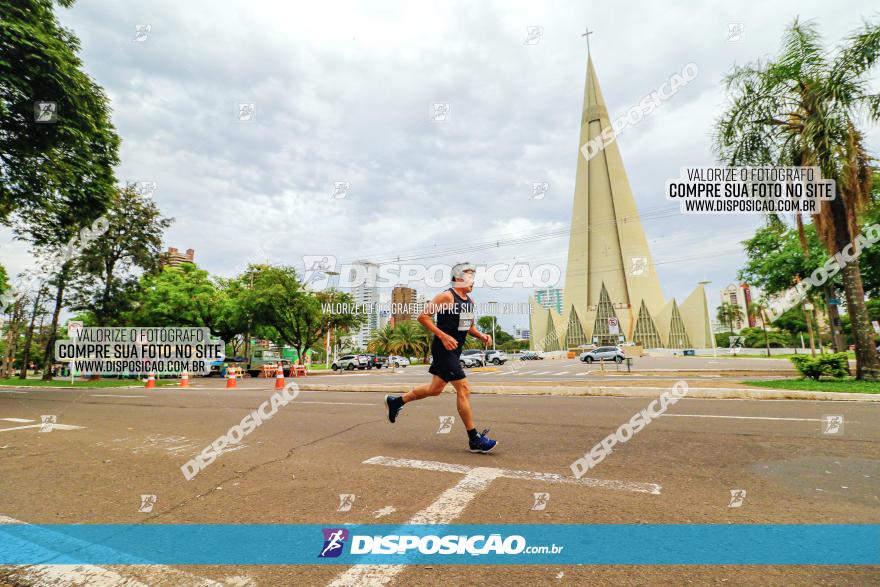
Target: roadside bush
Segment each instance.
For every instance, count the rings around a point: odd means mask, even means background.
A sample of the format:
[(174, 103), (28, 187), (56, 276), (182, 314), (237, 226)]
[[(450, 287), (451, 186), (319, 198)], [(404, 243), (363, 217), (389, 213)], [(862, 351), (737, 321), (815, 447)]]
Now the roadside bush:
[(823, 376), (835, 378), (841, 378), (849, 375), (848, 360), (846, 353), (839, 353), (835, 354), (825, 354), (814, 357), (798, 355), (790, 358), (797, 369), (803, 376), (816, 380)]

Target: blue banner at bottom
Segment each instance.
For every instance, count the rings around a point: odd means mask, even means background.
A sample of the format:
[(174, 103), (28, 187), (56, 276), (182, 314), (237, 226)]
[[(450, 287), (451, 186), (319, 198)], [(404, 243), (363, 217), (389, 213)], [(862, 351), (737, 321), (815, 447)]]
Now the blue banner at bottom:
[(880, 565), (880, 525), (639, 525), (617, 524), (593, 525), (231, 525), (39, 525), (0, 525), (0, 565), (54, 564), (217, 564), (221, 565), (384, 564), (553, 564), (720, 565)]

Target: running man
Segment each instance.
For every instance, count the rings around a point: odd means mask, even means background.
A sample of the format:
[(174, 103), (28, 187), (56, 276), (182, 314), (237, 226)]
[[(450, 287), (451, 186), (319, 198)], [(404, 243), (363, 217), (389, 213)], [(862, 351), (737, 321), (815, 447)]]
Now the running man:
[[(452, 287), (434, 297), (417, 320), (434, 334), (431, 348), (432, 362), (429, 371), (433, 376), (431, 382), (414, 389), (402, 396), (387, 395), (385, 399), (389, 420), (393, 424), (404, 405), (413, 401), (441, 394), (448, 382), (456, 389), (458, 413), (467, 430), (470, 452), (488, 453), (496, 447), (498, 442), (487, 437), (488, 429), (478, 433), (474, 424), (469, 400), (470, 388), (460, 362), (460, 356), (468, 333), (477, 338), (487, 346), (492, 344), (492, 337), (479, 331), (474, 324), (474, 303), (468, 294), (473, 290), (475, 266), (469, 263), (459, 263), (452, 268)], [(431, 318), (435, 313), (437, 317), (436, 325)]]

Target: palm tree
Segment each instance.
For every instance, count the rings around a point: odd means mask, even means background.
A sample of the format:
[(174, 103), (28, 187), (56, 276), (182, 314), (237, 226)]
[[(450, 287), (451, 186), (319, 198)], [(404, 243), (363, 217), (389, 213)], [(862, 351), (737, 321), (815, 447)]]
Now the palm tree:
[(733, 323), (738, 320), (742, 320), (743, 316), (740, 306), (726, 302), (723, 302), (718, 308), (716, 316), (717, 319), (720, 323), (729, 325), (730, 335), (734, 335)]
[(373, 332), (373, 335), (368, 343), (368, 350), (373, 353), (380, 355), (385, 355), (392, 354), (391, 350), (393, 345), (394, 330), (390, 324), (386, 324), (384, 328)]
[[(798, 165), (819, 167), (823, 178), (836, 180), (837, 198), (823, 204), (813, 223), (831, 256), (853, 242), (859, 233), (858, 216), (869, 200), (871, 171), (862, 136), (854, 121), (863, 118), (875, 122), (880, 120), (880, 97), (869, 90), (870, 72), (880, 59), (880, 26), (865, 22), (863, 29), (853, 33), (834, 55), (827, 55), (821, 45), (821, 40), (814, 23), (801, 23), (796, 19), (785, 33), (781, 55), (774, 61), (735, 68), (725, 81), (731, 96), (731, 104), (716, 126), (716, 150), (721, 160), (733, 165)], [(857, 379), (880, 380), (880, 361), (874, 348), (872, 328), (868, 316), (858, 260), (845, 264), (841, 273), (856, 349)]]
[(421, 356), (423, 363), (427, 363), (432, 343), (434, 336), (432, 332), (422, 327), (419, 323), (419, 331), (418, 338), (420, 351), (419, 356)]
[(747, 307), (747, 312), (750, 319), (755, 318), (760, 319), (764, 336), (767, 355), (769, 358), (771, 355), (769, 341), (766, 325), (767, 319), (764, 312), (766, 305), (762, 300), (757, 300), (749, 303)]
[(421, 327), (414, 321), (408, 320), (401, 323), (394, 328), (390, 350), (397, 354), (408, 357), (423, 353), (423, 338), (421, 334)]

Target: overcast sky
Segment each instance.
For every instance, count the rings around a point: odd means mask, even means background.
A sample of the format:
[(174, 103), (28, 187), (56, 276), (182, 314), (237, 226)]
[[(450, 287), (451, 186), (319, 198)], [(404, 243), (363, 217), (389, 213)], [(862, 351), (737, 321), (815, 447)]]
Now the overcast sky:
[[(710, 304), (718, 304), (718, 289), (733, 281), (744, 260), (739, 241), (749, 237), (761, 220), (747, 216), (699, 217), (662, 214), (678, 208), (663, 198), (664, 181), (678, 176), (680, 167), (714, 164), (708, 132), (725, 101), (719, 82), (732, 65), (775, 55), (784, 28), (796, 16), (817, 20), (830, 48), (870, 15), (868, 3), (843, 1), (628, 3), (629, 9), (598, 2), (321, 2), (145, 1), (131, 2), (79, 0), (71, 10), (60, 9), (61, 21), (80, 37), (85, 68), (111, 97), (114, 123), (122, 139), (119, 181), (157, 181), (156, 202), (175, 222), (166, 234), (166, 246), (195, 249), (198, 266), (227, 277), (258, 261), (302, 266), (302, 255), (333, 255), (342, 260), (419, 254), (454, 245), (551, 232), (569, 227), (586, 60), (585, 27), (590, 26), (593, 61), (613, 120), (690, 61), (699, 65), (699, 76), (642, 123), (627, 128), (618, 141), (665, 294), (683, 299), (700, 280), (710, 280)], [(489, 249), (466, 255), (476, 264), (512, 260), (565, 265), (568, 241), (564, 236), (528, 244)], [(26, 248), (1, 231), (2, 261), (13, 275), (31, 263)], [(475, 292), (477, 300), (525, 302), (529, 289)], [(431, 121), (433, 103), (450, 104), (447, 122)], [(241, 103), (255, 103), (254, 120), (238, 121)], [(531, 199), (532, 181), (550, 184), (545, 198)], [(351, 182), (346, 198), (330, 198), (336, 181)], [(504, 327), (528, 324), (525, 315), (501, 317)], [(544, 27), (538, 43), (526, 44), (528, 27)], [(870, 128), (868, 146), (876, 155), (880, 134)], [(137, 25), (150, 25), (144, 41), (135, 41)], [(742, 24), (740, 40), (728, 40), (733, 23)], [(461, 256), (441, 256), (419, 262), (456, 262)]]

